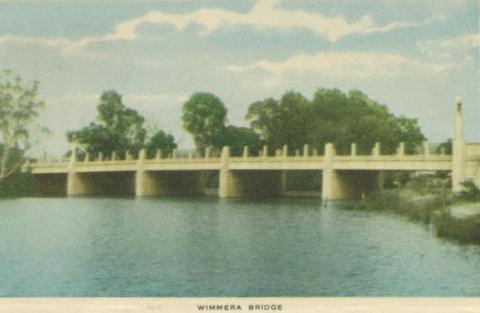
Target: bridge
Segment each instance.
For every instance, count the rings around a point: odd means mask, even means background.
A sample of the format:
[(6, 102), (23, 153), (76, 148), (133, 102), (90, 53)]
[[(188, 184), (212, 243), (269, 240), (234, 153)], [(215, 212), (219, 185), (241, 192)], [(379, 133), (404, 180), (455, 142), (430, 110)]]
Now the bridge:
[(452, 173), (452, 188), (456, 193), (462, 189), (461, 182), (471, 178), (480, 186), (480, 143), (466, 143), (463, 134), (463, 121), (461, 103), (457, 100), (455, 112), (455, 136), (451, 155), (432, 153), (430, 143), (425, 142), (421, 153), (412, 155), (406, 154), (404, 144), (400, 144), (394, 155), (381, 155), (380, 143), (376, 143), (369, 155), (359, 155), (354, 142), (349, 155), (337, 155), (333, 143), (326, 143), (323, 155), (311, 151), (308, 145), (304, 146), (303, 152), (291, 157), (288, 153), (288, 146), (276, 151), (275, 155), (269, 155), (266, 145), (258, 156), (250, 156), (248, 147), (244, 148), (243, 155), (239, 157), (231, 156), (229, 147), (223, 147), (220, 156), (212, 156), (209, 149), (201, 156), (197, 156), (190, 152), (187, 157), (177, 157), (175, 152), (163, 158), (160, 150), (154, 158), (147, 158), (144, 150), (140, 151), (137, 157), (132, 157), (128, 152), (123, 160), (119, 160), (115, 153), (107, 159), (101, 155), (93, 161), (87, 156), (81, 161), (74, 152), (68, 160), (55, 162), (29, 162), (23, 166), (23, 171), (31, 171), (35, 179), (40, 193), (63, 193), (69, 195), (100, 194), (129, 194), (139, 196), (182, 195), (203, 194), (209, 173), (217, 172), (219, 179), (218, 194), (220, 198), (262, 196), (279, 196), (286, 192), (287, 175), (291, 171), (317, 171), (322, 173), (321, 194), (323, 200), (356, 199), (383, 187), (383, 173), (387, 171), (448, 171)]

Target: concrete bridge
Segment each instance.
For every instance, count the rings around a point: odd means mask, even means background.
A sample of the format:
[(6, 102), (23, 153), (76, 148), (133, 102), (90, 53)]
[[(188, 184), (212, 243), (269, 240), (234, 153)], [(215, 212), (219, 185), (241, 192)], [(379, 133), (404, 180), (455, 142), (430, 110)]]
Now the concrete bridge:
[(101, 155), (95, 160), (90, 160), (88, 154), (84, 160), (79, 160), (73, 152), (69, 160), (61, 162), (32, 162), (25, 165), (23, 170), (30, 170), (36, 179), (39, 191), (43, 193), (63, 193), (69, 195), (96, 194), (129, 194), (138, 196), (181, 195), (203, 194), (205, 188), (208, 172), (219, 172), (219, 197), (279, 196), (286, 192), (286, 178), (289, 171), (318, 171), (322, 173), (321, 195), (323, 200), (355, 199), (381, 188), (383, 184), (382, 173), (386, 171), (450, 171), (452, 175), (452, 190), (458, 192), (463, 187), (459, 184), (467, 179), (472, 179), (480, 186), (480, 143), (466, 143), (463, 136), (463, 128), (461, 102), (457, 101), (455, 112), (455, 138), (453, 144), (453, 153), (449, 155), (432, 153), (428, 142), (424, 143), (422, 154), (406, 155), (403, 142), (394, 155), (381, 155), (379, 142), (375, 145), (370, 155), (357, 155), (356, 144), (352, 144), (350, 155), (337, 155), (333, 144), (326, 143), (323, 155), (312, 153), (306, 144), (302, 155), (289, 156), (287, 146), (270, 157), (265, 146), (259, 156), (250, 156), (246, 146), (241, 157), (231, 157), (229, 147), (223, 147), (220, 157), (213, 157), (208, 150), (200, 157), (189, 153), (188, 157), (176, 157), (174, 153), (166, 158), (162, 158), (160, 150), (155, 158), (146, 158), (145, 151), (141, 150), (137, 158), (132, 158), (128, 152), (124, 160), (118, 160), (114, 154), (108, 160)]

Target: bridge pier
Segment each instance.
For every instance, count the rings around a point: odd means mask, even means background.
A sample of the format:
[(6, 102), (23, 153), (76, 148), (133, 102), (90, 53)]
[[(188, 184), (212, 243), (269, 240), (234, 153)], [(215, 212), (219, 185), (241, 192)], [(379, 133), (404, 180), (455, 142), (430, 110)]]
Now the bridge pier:
[(285, 171), (277, 170), (231, 170), (228, 165), (228, 159), (230, 155), (229, 147), (224, 147), (222, 150), (220, 174), (219, 177), (219, 197), (222, 198), (247, 197), (269, 197), (282, 195), (286, 187), (286, 175)]
[(383, 189), (383, 173), (380, 171), (345, 171), (339, 170), (327, 169), (323, 171), (322, 180), (322, 200), (351, 200), (360, 199), (364, 196), (376, 191)]

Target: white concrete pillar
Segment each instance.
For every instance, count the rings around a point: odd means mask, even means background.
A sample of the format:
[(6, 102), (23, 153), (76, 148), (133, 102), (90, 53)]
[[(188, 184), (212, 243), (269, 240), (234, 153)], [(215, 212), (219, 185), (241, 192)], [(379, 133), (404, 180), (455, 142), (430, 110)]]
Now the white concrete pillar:
[(90, 153), (88, 152), (86, 152), (84, 162), (88, 163), (90, 160)]
[(248, 158), (249, 156), (249, 148), (248, 146), (244, 146), (243, 151), (243, 158)]
[(397, 149), (397, 155), (400, 156), (404, 156), (405, 154), (405, 144), (404, 142), (400, 142), (400, 143)]
[(236, 188), (235, 184), (235, 180), (230, 170), (228, 165), (230, 154), (230, 150), (228, 146), (223, 146), (221, 153), (221, 160), (220, 158), (221, 163), (219, 177), (219, 198), (224, 198), (231, 197), (234, 193), (235, 188)]
[(172, 149), (172, 154), (171, 152), (172, 158), (172, 159), (176, 159), (176, 149)]
[(325, 167), (322, 171), (322, 200), (329, 200), (333, 199), (333, 195), (334, 191), (333, 189), (335, 170), (332, 169), (332, 164), (335, 153), (335, 149), (333, 143), (325, 143), (324, 154)]
[(303, 154), (304, 158), (307, 158), (309, 155), (309, 145), (307, 144), (304, 145)]
[(117, 158), (117, 152), (115, 151), (113, 151), (111, 157), (111, 162), (115, 162), (115, 161)]
[(456, 100), (455, 115), (455, 137), (453, 142), (452, 171), (452, 190), (455, 192), (459, 192), (463, 190), (461, 183), (466, 180), (465, 172), (466, 162), (466, 144), (464, 139), (463, 126), (463, 118), (461, 98), (460, 100), (459, 96)]
[(372, 153), (373, 156), (379, 156), (380, 154), (380, 143), (378, 142), (376, 142), (373, 148)]
[(98, 159), (98, 161), (102, 161), (103, 159), (103, 152), (99, 152)]
[(205, 158), (208, 159), (211, 157), (211, 149), (212, 149), (210, 146), (206, 148), (205, 151)]
[(161, 160), (162, 156), (162, 151), (161, 149), (157, 149), (156, 152), (155, 159), (157, 160)]
[(268, 147), (269, 146), (265, 145), (263, 147), (262, 157), (264, 158), (268, 157)]
[(352, 143), (351, 146), (351, 156), (356, 156), (357, 154), (357, 145), (356, 143)]
[(128, 161), (132, 160), (132, 157), (129, 151), (126, 151), (125, 154), (125, 160)]
[(288, 156), (288, 145), (283, 145), (283, 149), (282, 156), (285, 158), (289, 157)]

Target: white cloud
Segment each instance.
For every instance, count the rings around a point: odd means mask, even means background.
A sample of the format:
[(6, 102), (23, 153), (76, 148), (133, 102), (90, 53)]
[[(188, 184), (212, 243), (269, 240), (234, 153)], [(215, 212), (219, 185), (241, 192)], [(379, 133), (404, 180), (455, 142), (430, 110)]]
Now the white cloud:
[(334, 79), (354, 78), (359, 79), (371, 77), (393, 77), (399, 75), (407, 70), (420, 71), (428, 73), (435, 74), (454, 69), (455, 65), (447, 63), (432, 63), (406, 57), (398, 54), (384, 53), (352, 52), (331, 52), (312, 55), (300, 54), (278, 62), (263, 60), (247, 65), (230, 65), (225, 68), (227, 71), (241, 73), (256, 70), (261, 70), (266, 71), (272, 74), (271, 80), (267, 81), (271, 84), (277, 82), (281, 76), (288, 72), (298, 71), (307, 72), (317, 72)]
[(340, 16), (330, 17), (298, 10), (286, 10), (277, 7), (278, 0), (259, 0), (249, 12), (243, 13), (213, 8), (206, 8), (187, 14), (173, 14), (160, 11), (152, 11), (142, 16), (117, 24), (113, 31), (102, 36), (90, 36), (74, 40), (62, 38), (40, 38), (20, 37), (8, 35), (0, 38), (0, 42), (17, 42), (42, 44), (61, 48), (65, 52), (74, 52), (93, 43), (123, 40), (130, 41), (138, 39), (138, 28), (145, 24), (162, 24), (171, 25), (180, 31), (191, 25), (199, 25), (202, 29), (201, 34), (206, 35), (224, 26), (234, 25), (241, 26), (250, 26), (258, 28), (268, 28), (285, 29), (300, 28), (309, 30), (331, 42), (352, 34), (364, 34), (388, 32), (398, 28), (415, 27), (430, 24), (434, 22), (444, 20), (442, 16), (435, 16), (420, 22), (394, 22), (380, 26), (376, 25), (368, 14), (351, 23)]
[(480, 34), (467, 34), (456, 37), (438, 40), (430, 40), (418, 42), (416, 44), (419, 49), (424, 52), (433, 53), (439, 49), (450, 49), (448, 50), (471, 48), (480, 47)]
[(419, 51), (427, 56), (432, 60), (436, 60), (436, 62), (449, 62), (461, 65), (468, 65), (479, 61), (479, 56), (478, 52), (480, 47), (480, 34), (475, 33), (471, 34), (466, 34), (459, 36), (445, 39), (420, 41), (416, 42), (416, 46)]
[(355, 22), (348, 22), (342, 17), (329, 17), (298, 10), (294, 11), (277, 8), (278, 0), (259, 0), (248, 13), (241, 13), (219, 9), (202, 9), (189, 14), (170, 14), (159, 11), (152, 11), (145, 15), (117, 25), (115, 31), (100, 38), (87, 38), (79, 44), (83, 45), (90, 42), (108, 40), (133, 40), (137, 38), (137, 30), (141, 25), (149, 23), (154, 24), (168, 24), (181, 31), (190, 25), (196, 24), (202, 27), (202, 33), (207, 34), (225, 25), (246, 25), (260, 28), (267, 27), (283, 29), (300, 28), (309, 30), (331, 41), (335, 41), (350, 34), (363, 33), (387, 32), (399, 28), (422, 26), (445, 19), (443, 17), (435, 16), (420, 22), (394, 22), (381, 26), (376, 26), (369, 15), (365, 15)]

